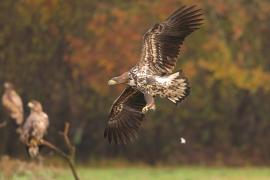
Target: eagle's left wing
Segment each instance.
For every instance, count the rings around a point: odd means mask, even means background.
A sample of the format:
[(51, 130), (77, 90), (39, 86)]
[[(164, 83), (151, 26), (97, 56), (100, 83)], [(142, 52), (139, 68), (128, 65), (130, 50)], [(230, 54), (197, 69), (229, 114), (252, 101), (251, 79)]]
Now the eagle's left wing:
[(155, 25), (144, 34), (143, 41), (143, 46), (142, 50), (141, 59), (138, 65), (140, 67), (146, 66), (151, 70), (157, 75), (163, 75), (172, 73), (176, 63), (178, 55), (179, 55), (180, 47), (183, 43), (184, 39), (195, 30), (199, 28), (202, 23), (202, 13), (200, 9), (195, 8), (195, 6), (188, 7), (184, 6), (185, 7), (180, 8), (173, 13), (163, 22)]
[(19, 125), (21, 125), (23, 122), (23, 105), (21, 97), (13, 90), (9, 92), (4, 94), (2, 98), (2, 102), (3, 104), (9, 112), (12, 118), (16, 120), (16, 124)]
[(33, 123), (35, 120), (32, 114), (30, 114), (29, 117), (28, 116), (22, 128), (22, 130), (21, 137), (20, 137), (23, 142), (28, 143), (29, 139), (30, 135), (31, 136), (33, 129)]
[(143, 120), (144, 120), (145, 116), (142, 112), (143, 107), (146, 105), (145, 99), (144, 98), (144, 94), (137, 90), (132, 88), (133, 87), (128, 86), (116, 100), (113, 104), (110, 113), (108, 122), (104, 132), (104, 137), (108, 139), (110, 144), (113, 140), (116, 144), (125, 144), (129, 142), (134, 138), (135, 138)]

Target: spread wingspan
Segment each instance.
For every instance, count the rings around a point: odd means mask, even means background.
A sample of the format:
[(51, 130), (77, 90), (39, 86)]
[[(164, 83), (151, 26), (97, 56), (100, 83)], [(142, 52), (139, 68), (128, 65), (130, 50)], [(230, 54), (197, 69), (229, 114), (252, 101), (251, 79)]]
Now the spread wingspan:
[[(109, 82), (110, 85), (125, 83), (129, 85), (114, 103), (109, 116), (109, 120), (104, 133), (104, 137), (108, 138), (109, 142), (122, 143), (126, 144), (136, 137), (138, 130), (145, 116), (142, 112), (143, 107), (144, 108), (154, 107), (154, 97), (158, 95), (166, 98), (177, 104), (186, 98), (189, 93), (189, 89), (188, 80), (180, 72), (172, 73), (177, 61), (181, 46), (185, 38), (199, 27), (202, 23), (202, 12), (194, 6), (188, 7), (184, 6), (173, 13), (163, 22), (155, 25), (145, 33), (143, 40), (143, 45), (141, 58), (138, 64), (132, 68), (129, 72), (117, 77), (112, 78)], [(145, 102), (144, 95), (147, 97), (148, 103)]]

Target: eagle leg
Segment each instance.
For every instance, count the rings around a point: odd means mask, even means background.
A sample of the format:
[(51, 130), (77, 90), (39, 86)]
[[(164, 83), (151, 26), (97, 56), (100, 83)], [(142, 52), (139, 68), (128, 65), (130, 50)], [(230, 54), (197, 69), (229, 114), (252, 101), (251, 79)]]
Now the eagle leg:
[(142, 109), (142, 112), (145, 113), (149, 111), (150, 110), (155, 110), (156, 108), (154, 97), (149, 94), (146, 94), (145, 92), (144, 97), (146, 102), (146, 106)]

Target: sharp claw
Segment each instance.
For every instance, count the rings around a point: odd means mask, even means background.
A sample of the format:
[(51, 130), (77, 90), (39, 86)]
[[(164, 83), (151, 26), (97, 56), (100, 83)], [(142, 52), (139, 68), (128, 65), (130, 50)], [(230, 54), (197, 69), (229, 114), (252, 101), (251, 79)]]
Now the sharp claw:
[(142, 110), (142, 111), (144, 114), (148, 111), (148, 107), (146, 105)]
[(143, 113), (145, 113), (149, 111), (150, 110), (155, 110), (156, 108), (155, 104), (150, 104), (152, 105), (146, 105), (142, 110)]

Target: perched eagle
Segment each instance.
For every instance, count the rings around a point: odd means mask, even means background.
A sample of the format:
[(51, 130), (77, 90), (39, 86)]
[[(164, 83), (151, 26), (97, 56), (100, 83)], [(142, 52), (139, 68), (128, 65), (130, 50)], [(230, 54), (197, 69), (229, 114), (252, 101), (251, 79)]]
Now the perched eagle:
[(49, 125), (49, 121), (48, 116), (47, 114), (43, 112), (42, 106), (40, 102), (33, 100), (28, 103), (28, 107), (29, 107), (31, 111), (23, 127), (21, 137), (22, 141), (27, 145), (27, 149), (30, 156), (33, 158), (37, 156), (39, 152), (40, 140), (42, 140), (47, 131)]
[(4, 85), (5, 91), (2, 97), (2, 102), (3, 106), (7, 111), (11, 117), (11, 118), (15, 120), (15, 122), (16, 126), (20, 126), (23, 122), (24, 115), (23, 110), (23, 105), (21, 97), (18, 95), (14, 88), (13, 84), (8, 82), (5, 82)]
[(115, 77), (108, 81), (108, 85), (124, 84), (128, 85), (121, 95), (117, 99), (113, 104), (110, 113), (108, 122), (104, 132), (104, 137), (108, 139), (110, 144), (113, 140), (116, 144), (121, 143), (125, 144), (133, 140), (137, 135), (138, 130), (145, 117), (145, 113), (150, 110), (155, 110), (155, 104), (154, 97), (158, 95), (163, 98), (166, 98), (176, 104), (185, 99), (189, 93), (189, 88), (187, 79), (182, 75), (181, 71), (173, 72), (180, 50), (180, 48), (185, 38), (199, 27), (202, 23), (202, 12), (194, 6), (187, 7), (185, 6), (173, 12), (164, 22), (155, 25), (144, 34), (143, 41), (143, 46), (140, 61), (132, 68), (128, 71), (117, 77)]

